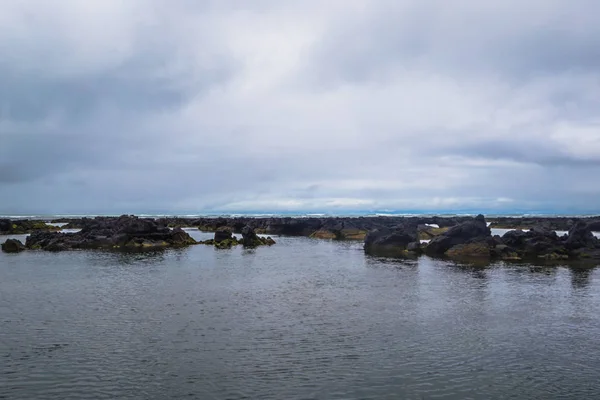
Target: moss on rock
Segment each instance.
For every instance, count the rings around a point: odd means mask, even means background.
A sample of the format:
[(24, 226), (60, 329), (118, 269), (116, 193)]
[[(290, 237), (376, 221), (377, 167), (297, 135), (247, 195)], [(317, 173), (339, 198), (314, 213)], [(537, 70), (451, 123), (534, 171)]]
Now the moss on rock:
[(323, 239), (335, 239), (337, 238), (336, 234), (330, 231), (326, 230), (317, 230), (310, 235), (310, 238)]

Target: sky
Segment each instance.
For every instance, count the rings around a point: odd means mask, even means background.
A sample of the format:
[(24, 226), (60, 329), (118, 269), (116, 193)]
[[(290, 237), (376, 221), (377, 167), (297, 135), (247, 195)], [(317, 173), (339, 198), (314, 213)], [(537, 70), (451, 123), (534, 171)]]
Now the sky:
[(600, 3), (596, 0), (256, 0), (252, 1), (214, 0), (3, 0), (0, 16), (0, 213), (177, 213), (277, 211), (337, 212), (359, 210), (511, 210), (600, 211), (600, 23)]

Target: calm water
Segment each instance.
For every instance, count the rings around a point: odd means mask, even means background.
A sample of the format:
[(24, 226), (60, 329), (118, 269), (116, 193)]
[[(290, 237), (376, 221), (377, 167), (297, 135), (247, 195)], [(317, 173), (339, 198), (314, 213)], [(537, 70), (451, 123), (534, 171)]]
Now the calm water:
[(600, 275), (599, 271), (499, 264), (482, 270), (424, 258), (410, 262), (388, 261), (363, 256), (361, 245), (297, 238), (278, 238), (277, 246), (249, 251), (240, 248), (220, 251), (204, 246), (161, 253), (129, 255), (94, 252), (45, 253), (31, 252), (13, 255), (0, 254), (0, 398), (19, 399), (398, 399), (575, 399), (600, 398)]

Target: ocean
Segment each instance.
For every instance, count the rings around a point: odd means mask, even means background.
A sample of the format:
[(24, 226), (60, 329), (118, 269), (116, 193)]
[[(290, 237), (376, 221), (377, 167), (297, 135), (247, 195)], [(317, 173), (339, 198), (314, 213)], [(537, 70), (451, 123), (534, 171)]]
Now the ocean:
[[(0, 253), (0, 399), (433, 399), (600, 399), (600, 271), (593, 268), (496, 263), (483, 269), (424, 257), (414, 260), (381, 259), (364, 255), (361, 243), (321, 240), (299, 237), (276, 237), (277, 245), (261, 248), (220, 250), (204, 245), (160, 252), (130, 254), (95, 251)], [(195, 239), (206, 239), (213, 235), (189, 229)]]
[(429, 217), (438, 216), (445, 217), (468, 216), (475, 216), (480, 213), (489, 218), (512, 217), (570, 217), (577, 218), (582, 217), (599, 216), (600, 212), (533, 211), (511, 211), (501, 212), (495, 211), (487, 212), (474, 210), (454, 211), (444, 211), (436, 212), (413, 210), (405, 211), (381, 210), (369, 211), (342, 211), (320, 212), (268, 212), (208, 212), (200, 213), (196, 212), (178, 213), (169, 212), (161, 213), (137, 213), (133, 212), (84, 214), (44, 214), (8, 213), (0, 214), (0, 218), (50, 220), (64, 218), (75, 218), (103, 216), (119, 216), (125, 214), (129, 215), (133, 214), (141, 217), (154, 218), (170, 217), (185, 218), (220, 217), (228, 218), (241, 217), (291, 217), (295, 218), (326, 217), (367, 217), (384, 216), (407, 217)]

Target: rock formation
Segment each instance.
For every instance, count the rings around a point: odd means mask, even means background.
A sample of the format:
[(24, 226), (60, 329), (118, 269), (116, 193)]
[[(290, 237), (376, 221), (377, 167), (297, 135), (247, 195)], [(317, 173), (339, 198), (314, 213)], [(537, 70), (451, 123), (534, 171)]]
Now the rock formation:
[(17, 253), (25, 250), (26, 249), (24, 245), (21, 241), (14, 239), (7, 239), (1, 246), (2, 251), (6, 252), (7, 253)]
[(171, 229), (151, 219), (144, 219), (133, 216), (122, 216), (118, 218), (100, 217), (86, 220), (80, 232), (74, 233), (44, 232), (35, 232), (26, 239), (26, 247), (30, 249), (40, 249), (50, 251), (58, 251), (74, 249), (105, 249), (128, 250), (139, 250), (162, 249), (172, 247), (181, 247), (197, 243), (186, 232), (179, 228)]

